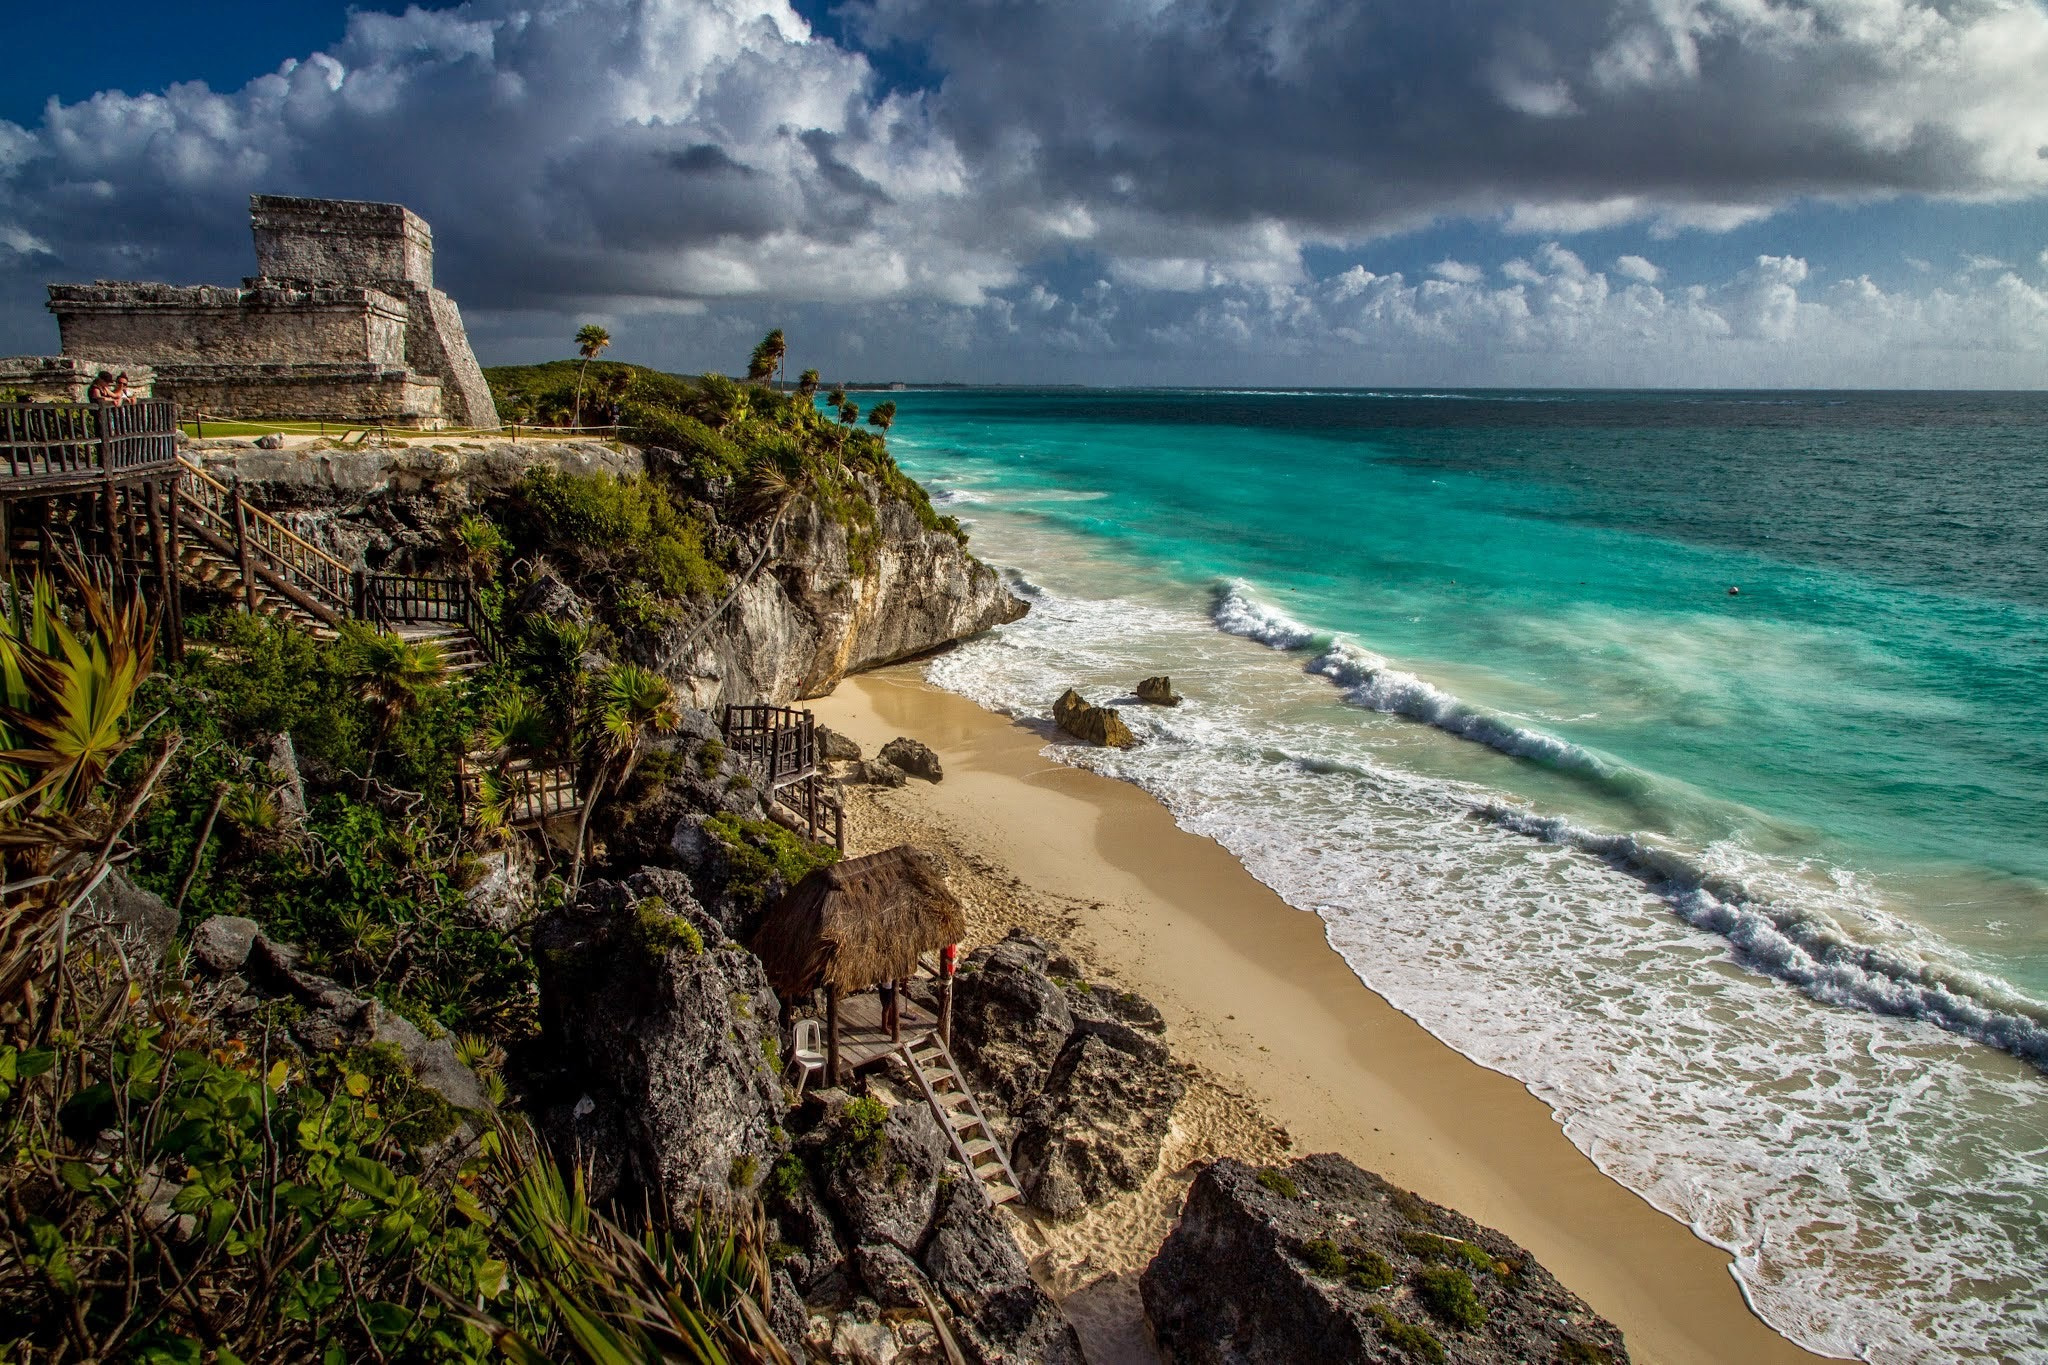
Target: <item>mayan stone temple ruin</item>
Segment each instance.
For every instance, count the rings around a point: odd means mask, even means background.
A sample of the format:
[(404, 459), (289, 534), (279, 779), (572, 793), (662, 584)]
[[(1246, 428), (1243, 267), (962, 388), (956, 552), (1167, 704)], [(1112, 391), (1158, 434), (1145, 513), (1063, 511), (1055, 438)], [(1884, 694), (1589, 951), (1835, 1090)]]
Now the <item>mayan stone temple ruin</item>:
[(0, 360), (0, 386), (16, 385), (48, 397), (78, 400), (98, 369), (126, 371), (133, 381), (192, 415), (237, 419), (296, 419), (417, 427), (497, 428), (499, 420), (453, 299), (433, 286), (433, 239), (427, 223), (401, 205), (258, 195), (250, 203), (259, 274), (237, 288), (106, 281), (50, 285), (48, 306), (59, 322), (62, 356)]

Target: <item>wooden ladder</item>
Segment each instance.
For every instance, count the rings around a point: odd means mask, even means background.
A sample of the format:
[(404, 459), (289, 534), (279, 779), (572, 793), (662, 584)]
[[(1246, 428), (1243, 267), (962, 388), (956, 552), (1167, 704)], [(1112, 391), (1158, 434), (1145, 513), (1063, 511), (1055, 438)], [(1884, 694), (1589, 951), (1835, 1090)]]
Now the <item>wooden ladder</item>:
[(956, 1155), (972, 1174), (992, 1208), (1021, 1199), (1021, 1185), (971, 1091), (937, 1033), (928, 1033), (899, 1045), (899, 1050), (917, 1079), (925, 1097), (947, 1133)]

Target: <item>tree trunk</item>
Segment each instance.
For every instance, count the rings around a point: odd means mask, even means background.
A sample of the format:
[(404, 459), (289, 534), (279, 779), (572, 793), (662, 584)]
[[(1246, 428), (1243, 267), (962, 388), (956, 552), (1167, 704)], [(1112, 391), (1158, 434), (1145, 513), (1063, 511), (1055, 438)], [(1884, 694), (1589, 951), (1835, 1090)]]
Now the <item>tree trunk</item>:
[(572, 898), (579, 890), (585, 855), (587, 831), (591, 814), (599, 800), (605, 784), (610, 761), (608, 758), (599, 768), (591, 790), (586, 798), (580, 815), (569, 889)]

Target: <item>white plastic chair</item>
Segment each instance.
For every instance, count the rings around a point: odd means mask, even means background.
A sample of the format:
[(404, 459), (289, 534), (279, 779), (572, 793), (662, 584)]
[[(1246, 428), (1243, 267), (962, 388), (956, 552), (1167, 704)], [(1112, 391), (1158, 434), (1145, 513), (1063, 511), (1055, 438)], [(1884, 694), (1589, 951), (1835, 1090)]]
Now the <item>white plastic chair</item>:
[(823, 1076), (827, 1061), (820, 1024), (816, 1019), (804, 1018), (795, 1022), (792, 1034), (792, 1052), (789, 1069), (797, 1072), (797, 1097), (800, 1101), (805, 1088), (813, 1076)]

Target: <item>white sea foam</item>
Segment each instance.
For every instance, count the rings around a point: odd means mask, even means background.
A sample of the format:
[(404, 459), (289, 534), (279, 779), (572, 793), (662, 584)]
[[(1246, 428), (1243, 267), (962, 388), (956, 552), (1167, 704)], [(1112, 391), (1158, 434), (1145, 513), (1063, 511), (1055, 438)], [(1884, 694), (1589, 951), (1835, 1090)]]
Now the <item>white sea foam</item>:
[(1212, 617), (1217, 627), (1229, 633), (1281, 650), (1303, 649), (1329, 640), (1328, 636), (1317, 632), (1257, 598), (1248, 583), (1234, 579), (1218, 584), (1212, 609)]
[(952, 488), (933, 494), (930, 500), (935, 507), (950, 507), (966, 505), (987, 505), (990, 500), (988, 496), (976, 491), (960, 488)]
[[(932, 663), (932, 680), (996, 709), (1038, 718), (1068, 684), (1101, 699), (1146, 673), (1172, 670), (1189, 702), (1171, 714), (1134, 706), (1123, 713), (1146, 743), (1124, 752), (1056, 745), (1056, 757), (1145, 785), (1186, 828), (1217, 839), (1292, 904), (1322, 916), (1331, 942), (1367, 984), (1473, 1060), (1519, 1078), (1555, 1109), (1569, 1138), (1611, 1175), (1730, 1251), (1745, 1291), (1767, 1320), (1812, 1348), (1885, 1362), (2047, 1358), (2048, 1300), (2037, 1262), (2048, 1215), (2048, 1173), (2034, 1157), (2048, 1128), (2048, 1084), (1969, 1040), (1982, 1037), (2028, 1055), (2041, 1023), (2035, 1006), (1870, 904), (1870, 889), (1850, 874), (1823, 877), (1734, 845), (1683, 851), (1635, 835), (1607, 835), (1510, 806), (1494, 792), (1388, 765), (1342, 708), (1316, 709), (1312, 679), (1283, 658), (1245, 650), (1214, 631), (1224, 620), (1154, 605), (1042, 592), (1029, 616)], [(1229, 616), (1244, 637), (1321, 658), (1332, 643), (1244, 591)], [(1347, 686), (1400, 686), (1382, 660)], [(1866, 943), (1846, 923), (1890, 935)]]

